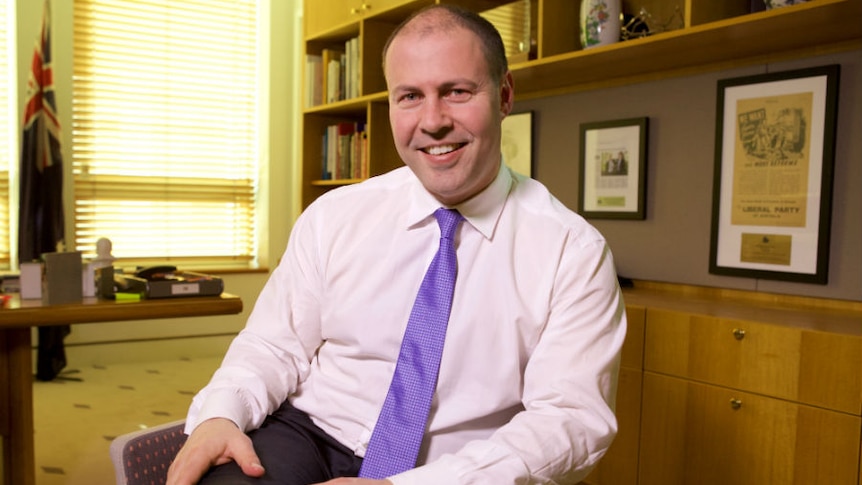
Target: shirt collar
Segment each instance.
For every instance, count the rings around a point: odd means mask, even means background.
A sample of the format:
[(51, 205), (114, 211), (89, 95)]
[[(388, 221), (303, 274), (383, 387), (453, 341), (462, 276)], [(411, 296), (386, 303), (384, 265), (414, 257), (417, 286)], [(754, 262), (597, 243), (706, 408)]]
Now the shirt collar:
[[(494, 230), (513, 183), (512, 175), (508, 167), (501, 163), (497, 176), (492, 183), (481, 192), (468, 200), (451, 208), (457, 209), (471, 225), (485, 237), (489, 239), (493, 236)], [(406, 221), (408, 228), (413, 228), (433, 215), (434, 211), (441, 207), (441, 203), (424, 188), (418, 178), (413, 175), (414, 183), (410, 191)]]

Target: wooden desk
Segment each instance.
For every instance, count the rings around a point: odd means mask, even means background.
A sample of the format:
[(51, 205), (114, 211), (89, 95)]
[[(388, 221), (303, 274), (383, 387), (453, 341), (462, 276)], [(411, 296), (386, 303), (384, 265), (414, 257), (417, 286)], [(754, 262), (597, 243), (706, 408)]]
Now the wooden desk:
[(223, 293), (220, 297), (192, 297), (146, 300), (138, 302), (118, 302), (87, 297), (80, 303), (56, 305), (42, 305), (41, 300), (20, 300), (16, 294), (0, 312), (0, 435), (2, 439), (2, 485), (35, 485), (35, 471), (32, 356), (31, 327), (72, 324), (236, 314), (242, 312), (243, 304), (239, 297)]

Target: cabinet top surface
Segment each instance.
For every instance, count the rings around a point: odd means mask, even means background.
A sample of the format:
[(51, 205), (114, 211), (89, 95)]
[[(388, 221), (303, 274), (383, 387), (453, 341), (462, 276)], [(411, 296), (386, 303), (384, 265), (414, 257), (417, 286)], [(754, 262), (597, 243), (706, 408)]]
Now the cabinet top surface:
[(634, 288), (627, 288), (623, 291), (626, 305), (632, 307), (643, 307), (647, 309), (674, 311), (716, 318), (781, 325), (808, 330), (862, 336), (862, 302), (820, 299), (712, 288), (688, 287), (680, 285), (658, 285), (646, 284), (641, 288), (637, 281)]

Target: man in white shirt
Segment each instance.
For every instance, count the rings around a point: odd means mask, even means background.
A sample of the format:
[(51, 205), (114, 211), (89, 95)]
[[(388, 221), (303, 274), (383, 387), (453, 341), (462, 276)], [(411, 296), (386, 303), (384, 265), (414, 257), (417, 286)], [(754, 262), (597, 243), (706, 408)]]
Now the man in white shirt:
[[(558, 201), (537, 181), (517, 175), (501, 163), (501, 121), (513, 109), (513, 81), (498, 32), (480, 16), (438, 4), (415, 15), (395, 31), (384, 51), (384, 70), (389, 90), (390, 118), (396, 147), (406, 166), (359, 184), (328, 192), (308, 207), (294, 226), (285, 254), (260, 295), (244, 329), (233, 342), (219, 370), (192, 403), (185, 431), (191, 435), (170, 469), (169, 485), (200, 483), (328, 484), (454, 484), (577, 483), (597, 463), (617, 433), (613, 409), (620, 350), (625, 333), (624, 307), (609, 248), (600, 233)], [(458, 271), (436, 390), (416, 467), (377, 481), (356, 477), (391, 381), (411, 307), (440, 236), (433, 214), (440, 206), (457, 209), (464, 218), (455, 235)]]

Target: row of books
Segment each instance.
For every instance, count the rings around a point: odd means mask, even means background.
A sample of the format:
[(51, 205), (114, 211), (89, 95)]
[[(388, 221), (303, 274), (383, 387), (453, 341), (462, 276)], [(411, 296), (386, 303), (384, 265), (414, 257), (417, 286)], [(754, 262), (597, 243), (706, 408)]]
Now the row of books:
[(343, 48), (324, 48), (320, 54), (307, 54), (306, 59), (306, 108), (360, 96), (360, 76), (361, 70), (359, 49), (359, 38), (355, 37), (346, 41)]
[(343, 122), (327, 126), (324, 132), (322, 150), (322, 168), (321, 179), (328, 180), (360, 179), (369, 177), (368, 146), (368, 138), (364, 123), (358, 122)]

